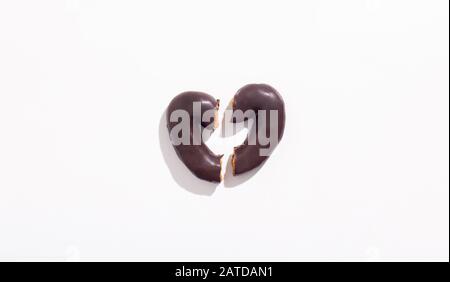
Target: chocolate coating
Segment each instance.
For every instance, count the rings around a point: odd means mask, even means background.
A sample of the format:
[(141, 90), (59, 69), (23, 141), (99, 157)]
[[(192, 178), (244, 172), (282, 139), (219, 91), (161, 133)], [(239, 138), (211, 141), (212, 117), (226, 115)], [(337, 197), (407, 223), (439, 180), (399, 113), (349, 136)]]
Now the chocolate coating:
[[(219, 106), (219, 100), (213, 99), (215, 98), (203, 92), (183, 92), (175, 97), (170, 103), (167, 109), (166, 114), (167, 127), (170, 133), (174, 126), (178, 125), (178, 122), (171, 122), (170, 119), (171, 114), (176, 110), (183, 110), (189, 113), (190, 121), (190, 145), (181, 144), (179, 145), (173, 145), (176, 152), (179, 158), (194, 175), (201, 179), (212, 182), (221, 182), (221, 159), (223, 155), (217, 155), (212, 152), (202, 140), (200, 145), (194, 145), (193, 140), (193, 127), (201, 123), (201, 129), (203, 130), (215, 122), (215, 117), (208, 121), (202, 121), (202, 117), (205, 112), (209, 110), (217, 110)], [(193, 112), (193, 102), (201, 102), (201, 110), (200, 115)]]
[[(266, 124), (269, 124), (270, 110), (278, 110), (278, 141), (281, 140), (284, 132), (285, 124), (285, 107), (284, 102), (280, 94), (272, 87), (266, 84), (249, 84), (239, 89), (235, 95), (232, 102), (233, 112), (237, 110), (241, 110), (244, 112), (248, 110), (253, 110), (258, 117), (258, 111), (266, 111)], [(269, 157), (260, 154), (260, 148), (269, 148), (269, 145), (264, 146), (260, 144), (258, 132), (259, 131), (258, 122), (255, 121), (252, 125), (256, 127), (256, 145), (249, 145), (249, 137), (247, 137), (243, 144), (234, 148), (234, 152), (232, 159), (233, 174), (236, 175), (244, 173), (257, 167)], [(270, 133), (270, 128), (269, 126), (265, 128), (267, 137)], [(241, 122), (243, 121), (233, 118), (233, 122)]]

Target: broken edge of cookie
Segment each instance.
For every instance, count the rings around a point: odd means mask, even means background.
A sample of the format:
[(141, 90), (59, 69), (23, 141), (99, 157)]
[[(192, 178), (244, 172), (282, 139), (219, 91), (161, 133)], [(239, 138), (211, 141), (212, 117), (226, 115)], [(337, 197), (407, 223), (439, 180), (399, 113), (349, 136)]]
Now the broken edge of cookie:
[[(216, 99), (217, 102), (214, 115), (214, 129), (217, 129), (219, 126), (219, 113), (220, 103), (220, 99)], [(220, 155), (219, 156), (220, 162), (219, 179), (219, 183), (223, 181), (224, 179), (224, 174), (223, 159), (224, 155), (222, 154)]]
[(218, 99), (216, 100), (217, 102), (214, 114), (214, 129), (217, 129), (219, 126), (219, 114), (220, 100)]

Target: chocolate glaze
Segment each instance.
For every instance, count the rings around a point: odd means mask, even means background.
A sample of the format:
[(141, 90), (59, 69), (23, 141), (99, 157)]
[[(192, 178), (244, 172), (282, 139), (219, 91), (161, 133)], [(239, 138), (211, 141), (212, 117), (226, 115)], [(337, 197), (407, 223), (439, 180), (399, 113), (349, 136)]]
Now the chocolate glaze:
[[(194, 175), (201, 179), (213, 182), (221, 182), (221, 159), (223, 155), (217, 155), (212, 152), (202, 140), (200, 145), (193, 145), (193, 126), (198, 126), (199, 122), (203, 130), (215, 122), (216, 121), (212, 117), (210, 121), (202, 121), (202, 117), (205, 112), (209, 110), (217, 110), (219, 106), (219, 100), (214, 99), (213, 97), (205, 93), (199, 92), (183, 92), (175, 97), (168, 106), (166, 113), (166, 120), (169, 133), (178, 122), (170, 122), (170, 116), (174, 110), (184, 110), (188, 112), (191, 121), (190, 132), (190, 145), (186, 145), (182, 144), (178, 145), (173, 145), (176, 152), (179, 158)], [(201, 102), (201, 116), (196, 116), (193, 112), (193, 102)]]
[[(259, 110), (266, 110), (267, 125), (270, 115), (270, 110), (278, 110), (278, 141), (281, 140), (284, 132), (285, 124), (285, 107), (284, 102), (280, 94), (272, 87), (266, 84), (248, 84), (240, 89), (235, 95), (232, 102), (233, 112), (237, 110), (241, 110), (244, 112), (248, 110), (253, 110), (257, 114)], [(234, 152), (232, 159), (233, 174), (236, 175), (244, 173), (257, 167), (269, 157), (267, 156), (260, 156), (260, 148), (268, 148), (270, 145), (264, 146), (260, 145), (259, 139), (257, 134), (256, 139), (256, 145), (248, 145), (248, 136), (242, 145), (234, 148)], [(255, 119), (252, 126), (256, 126), (256, 134), (258, 131), (258, 124)], [(270, 132), (270, 127), (266, 127), (266, 136), (269, 136)], [(243, 121), (233, 117), (233, 122), (241, 122)]]

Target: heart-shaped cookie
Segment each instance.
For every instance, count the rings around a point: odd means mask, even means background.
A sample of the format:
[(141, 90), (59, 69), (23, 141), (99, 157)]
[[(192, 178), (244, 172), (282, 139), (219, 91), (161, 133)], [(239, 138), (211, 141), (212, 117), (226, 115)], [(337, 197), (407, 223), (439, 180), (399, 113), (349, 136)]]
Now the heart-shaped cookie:
[[(249, 132), (243, 144), (234, 148), (231, 160), (233, 175), (242, 174), (259, 166), (266, 160), (282, 138), (285, 126), (285, 106), (281, 95), (272, 87), (266, 84), (249, 84), (238, 90), (230, 103), (231, 110), (224, 118), (229, 118), (234, 123), (249, 122)], [(220, 182), (222, 178), (222, 155), (215, 155), (204, 142), (205, 128), (213, 129), (218, 127), (218, 111), (220, 104), (219, 100), (206, 93), (189, 91), (178, 94), (170, 103), (166, 112), (166, 120), (171, 142), (179, 158), (194, 175), (201, 179), (212, 182)]]

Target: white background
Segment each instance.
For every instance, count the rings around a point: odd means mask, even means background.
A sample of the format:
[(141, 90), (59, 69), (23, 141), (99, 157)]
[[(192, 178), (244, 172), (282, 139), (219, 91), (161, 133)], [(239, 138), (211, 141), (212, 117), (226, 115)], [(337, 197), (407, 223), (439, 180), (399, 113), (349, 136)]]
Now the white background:
[[(0, 257), (6, 259), (42, 258), (62, 260), (81, 259), (239, 259), (273, 260), (346, 259), (446, 259), (449, 255), (449, 4), (447, 0), (419, 1), (385, 1), (371, 0), (349, 1), (54, 1), (0, 1)], [(178, 160), (168, 142), (162, 116), (169, 101), (177, 94), (186, 90), (205, 91), (227, 103), (241, 85), (255, 82), (272, 84), (283, 95), (287, 108), (287, 124), (284, 138), (272, 156), (260, 170), (237, 180), (226, 175), (225, 183), (215, 187), (193, 178)], [(228, 152), (245, 137), (222, 138), (218, 132), (208, 142), (215, 152)]]

